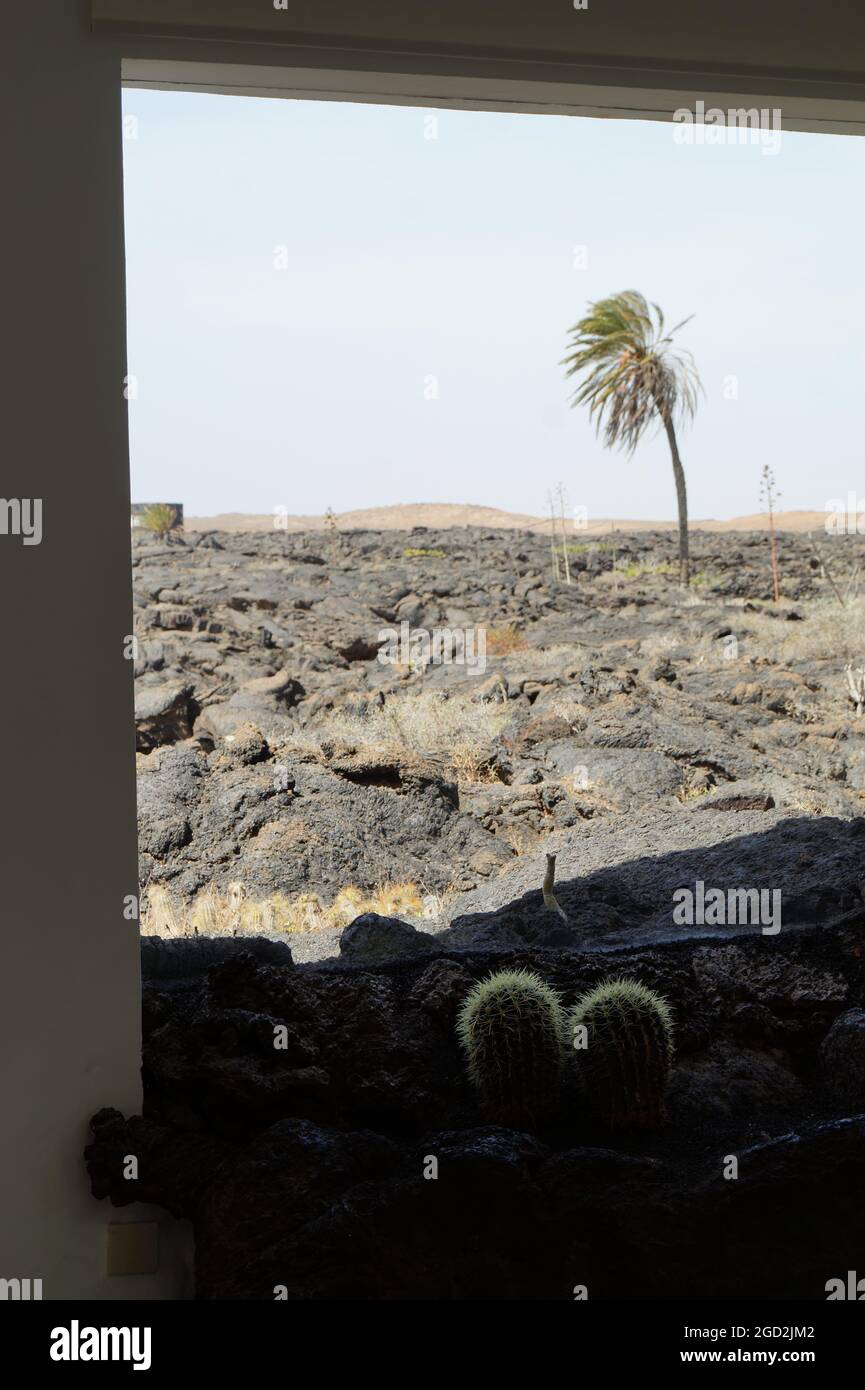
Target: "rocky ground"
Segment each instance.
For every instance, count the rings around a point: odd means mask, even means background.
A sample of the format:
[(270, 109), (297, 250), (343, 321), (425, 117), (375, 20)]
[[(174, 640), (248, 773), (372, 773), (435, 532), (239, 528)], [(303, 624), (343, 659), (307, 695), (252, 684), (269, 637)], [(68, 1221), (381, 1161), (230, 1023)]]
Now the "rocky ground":
[[(675, 586), (673, 538), (663, 533), (570, 544), (570, 583), (552, 578), (549, 542), (534, 533), (469, 530), (194, 536), (135, 546), (141, 880), (145, 886), (145, 1118), (100, 1114), (89, 1159), (96, 1195), (157, 1201), (196, 1222), (199, 1296), (322, 1298), (570, 1298), (581, 1283), (596, 1297), (823, 1297), (826, 1281), (862, 1264), (865, 1141), (865, 980), (863, 976), (865, 739), (844, 670), (865, 663), (856, 537), (781, 537), (782, 602), (774, 605), (764, 536), (694, 534), (694, 585), (686, 596)], [(553, 1127), (528, 1135), (489, 1125), (468, 1086), (454, 1032), (455, 1015), (472, 982), (500, 965), (536, 969), (571, 1001), (611, 972), (639, 978), (668, 997), (676, 1019), (677, 1055), (665, 1128), (651, 1135), (605, 1134), (571, 1095)], [(383, 629), (484, 631), (487, 668), (377, 659)], [(676, 916), (676, 894), (701, 882), (721, 892), (755, 888), (780, 905), (773, 923)], [(556, 908), (540, 894), (547, 853), (557, 855)], [(121, 1154), (148, 1154), (140, 1183), (123, 1181)], [(289, 1048), (274, 1052), (273, 1028), (288, 1028)], [(722, 1177), (728, 1156), (738, 1156), (739, 1179)], [(439, 1159), (438, 1181), (423, 1177), (429, 1155)]]
[[(682, 845), (711, 846), (732, 827), (766, 835), (785, 820), (859, 815), (865, 784), (865, 720), (856, 720), (843, 667), (865, 661), (861, 602), (836, 600), (863, 548), (857, 537), (821, 541), (829, 579), (803, 537), (781, 537), (782, 603), (772, 604), (767, 542), (761, 536), (694, 535), (696, 581), (685, 599), (670, 573), (674, 541), (666, 534), (571, 546), (571, 584), (552, 581), (548, 542), (532, 533), (462, 531), (300, 536), (193, 535), (169, 545), (136, 544), (134, 565), (138, 644), (136, 696), (142, 885), (165, 888), (178, 913), (207, 889), (251, 903), (278, 900), (264, 927), (325, 925), (323, 912), (290, 915), (289, 905), (330, 907), (341, 890), (368, 896), (388, 885), (409, 885), (415, 915), (440, 924), (462, 910), (466, 891), (497, 899), (540, 872), (536, 857), (549, 848), (609, 867), (640, 857), (647, 830)], [(486, 669), (442, 662), (424, 670), (378, 660), (384, 629), (484, 632)]]

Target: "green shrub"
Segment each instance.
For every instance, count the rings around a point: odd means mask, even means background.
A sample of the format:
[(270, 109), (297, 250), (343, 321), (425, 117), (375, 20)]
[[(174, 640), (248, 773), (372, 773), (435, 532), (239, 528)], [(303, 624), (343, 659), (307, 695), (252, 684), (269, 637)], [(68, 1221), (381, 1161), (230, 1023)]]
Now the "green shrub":
[(614, 572), (629, 579), (640, 578), (649, 578), (657, 575), (662, 576), (677, 575), (679, 571), (678, 565), (668, 561), (651, 561), (635, 560), (615, 567)]
[(147, 506), (141, 516), (141, 523), (142, 527), (160, 537), (167, 535), (174, 527), (177, 515), (175, 508), (164, 502)]

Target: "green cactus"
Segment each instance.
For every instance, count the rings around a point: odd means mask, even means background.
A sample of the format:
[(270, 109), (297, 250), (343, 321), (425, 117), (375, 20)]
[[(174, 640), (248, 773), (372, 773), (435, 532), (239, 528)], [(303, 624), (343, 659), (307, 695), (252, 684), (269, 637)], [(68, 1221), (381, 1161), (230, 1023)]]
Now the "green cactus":
[[(570, 1031), (576, 1053), (578, 1083), (589, 1104), (600, 1112), (612, 1126), (655, 1126), (664, 1119), (664, 1098), (674, 1053), (671, 1009), (661, 996), (635, 980), (617, 979), (604, 982), (579, 999), (570, 1015)], [(584, 1024), (585, 1034), (577, 1031)]]
[(457, 1026), (458, 1038), (466, 1054), (470, 1079), (479, 1092), (487, 1113), (501, 1123), (516, 1126), (532, 1125), (549, 1113), (558, 1097), (566, 1055), (565, 1019), (557, 993), (531, 972), (521, 970), (496, 973), (475, 985), (461, 1008)]

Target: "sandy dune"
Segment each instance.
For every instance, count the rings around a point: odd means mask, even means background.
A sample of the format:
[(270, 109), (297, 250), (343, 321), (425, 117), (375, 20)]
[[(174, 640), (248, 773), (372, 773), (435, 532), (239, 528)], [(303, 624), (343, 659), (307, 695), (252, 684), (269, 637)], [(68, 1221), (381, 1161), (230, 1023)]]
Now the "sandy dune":
[[(449, 527), (478, 526), (486, 528), (548, 530), (549, 520), (531, 515), (511, 513), (498, 508), (467, 504), (417, 503), (355, 510), (339, 514), (336, 519), (339, 530), (396, 530), (422, 526), (438, 529)], [(271, 514), (227, 513), (209, 517), (185, 517), (186, 530), (197, 531), (215, 530), (259, 532), (280, 529), (291, 532), (325, 529), (325, 519), (321, 516), (275, 516)], [(575, 535), (598, 536), (619, 532), (627, 533), (676, 529), (673, 520), (631, 520), (624, 518), (591, 518), (585, 526), (574, 528)], [(691, 529), (711, 532), (762, 531), (768, 528), (765, 514), (756, 513), (727, 520), (697, 519), (691, 521)], [(820, 531), (825, 527), (826, 511), (780, 511), (776, 516), (776, 529), (794, 532)]]

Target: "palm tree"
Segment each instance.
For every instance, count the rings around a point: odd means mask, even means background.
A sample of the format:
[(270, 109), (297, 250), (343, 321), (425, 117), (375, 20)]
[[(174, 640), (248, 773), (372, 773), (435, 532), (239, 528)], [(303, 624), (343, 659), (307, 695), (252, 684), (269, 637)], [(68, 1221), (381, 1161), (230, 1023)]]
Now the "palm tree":
[(666, 432), (672, 458), (678, 505), (680, 580), (686, 586), (689, 581), (689, 560), (686, 483), (676, 438), (675, 423), (694, 417), (701, 384), (690, 353), (672, 350), (673, 335), (690, 319), (685, 319), (665, 335), (663, 313), (656, 304), (649, 305), (642, 295), (632, 289), (589, 304), (588, 313), (570, 330), (569, 352), (561, 364), (567, 367), (567, 378), (586, 370), (587, 375), (572, 397), (571, 405), (587, 404), (607, 447), (619, 446), (631, 453), (656, 417)]

